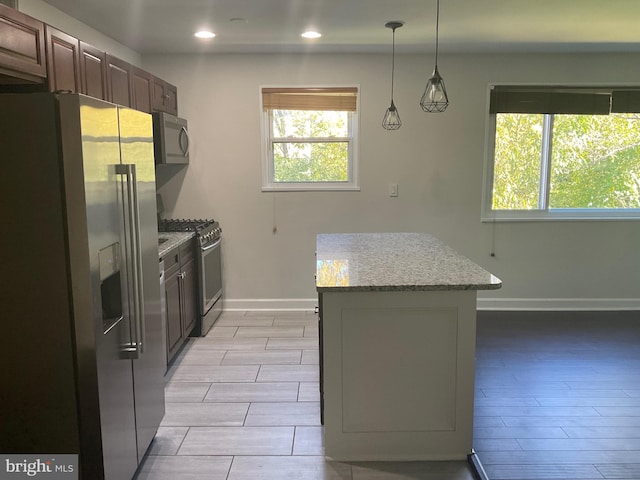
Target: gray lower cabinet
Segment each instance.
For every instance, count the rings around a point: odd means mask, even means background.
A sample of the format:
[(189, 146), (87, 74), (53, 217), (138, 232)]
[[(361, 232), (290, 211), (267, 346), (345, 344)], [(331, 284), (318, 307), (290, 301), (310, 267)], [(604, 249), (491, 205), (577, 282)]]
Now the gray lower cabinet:
[(184, 343), (195, 326), (198, 312), (197, 293), (197, 281), (194, 254), (194, 243), (190, 241), (171, 251), (163, 257), (165, 262), (166, 330), (167, 346), (167, 361), (169, 365), (180, 350)]

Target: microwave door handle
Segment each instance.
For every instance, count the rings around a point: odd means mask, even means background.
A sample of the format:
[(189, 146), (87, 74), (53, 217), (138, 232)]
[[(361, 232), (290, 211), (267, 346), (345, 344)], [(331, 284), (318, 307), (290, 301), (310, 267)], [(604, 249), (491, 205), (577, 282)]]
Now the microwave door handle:
[(184, 157), (187, 157), (189, 152), (189, 138), (188, 133), (186, 127), (182, 126), (180, 130), (179, 137), (179, 145)]

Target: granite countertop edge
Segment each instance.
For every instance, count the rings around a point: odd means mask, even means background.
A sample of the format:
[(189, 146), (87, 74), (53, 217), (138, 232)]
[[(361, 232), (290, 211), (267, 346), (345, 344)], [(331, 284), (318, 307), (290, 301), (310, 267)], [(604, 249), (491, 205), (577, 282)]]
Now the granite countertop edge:
[(429, 233), (406, 233), (318, 234), (317, 245), (316, 292), (388, 292), (411, 291), (455, 291), (494, 290), (502, 288), (502, 281), (492, 274), (448, 246)]
[(316, 286), (316, 292), (368, 292), (372, 291), (385, 292), (408, 291), (462, 291), (485, 290), (496, 290), (502, 287), (502, 283), (480, 284), (443, 284), (432, 285), (369, 285), (347, 286)]
[(159, 257), (162, 257), (166, 255), (172, 250), (180, 246), (186, 242), (194, 238), (196, 234), (193, 232), (161, 232), (158, 234), (158, 238), (165, 238), (168, 240), (158, 246), (159, 253)]

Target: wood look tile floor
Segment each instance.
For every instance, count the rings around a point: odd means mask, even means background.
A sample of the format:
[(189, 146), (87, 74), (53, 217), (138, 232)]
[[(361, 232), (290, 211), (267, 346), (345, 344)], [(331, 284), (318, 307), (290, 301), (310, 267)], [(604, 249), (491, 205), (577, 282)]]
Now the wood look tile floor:
[(615, 479), (640, 480), (640, 312), (479, 312), (478, 319), (474, 443), (474, 447), (490, 480), (540, 480), (545, 479), (580, 480)]
[[(319, 417), (317, 319), (313, 313), (224, 312), (205, 338), (191, 338), (167, 374), (165, 418), (136, 479), (141, 480), (261, 480), (299, 479), (304, 480), (346, 479), (353, 480), (474, 480), (467, 462), (332, 462), (324, 459), (322, 428)], [(545, 313), (479, 312), (478, 321), (474, 446), (490, 480), (586, 480), (607, 479), (640, 480), (640, 313)]]
[(335, 462), (324, 460), (323, 429), (320, 424), (317, 316), (312, 313), (238, 313), (224, 312), (205, 338), (190, 338), (166, 375), (166, 414), (148, 454), (137, 476), (137, 480), (389, 480), (412, 479), (439, 480), (473, 480), (473, 476), (466, 462)]

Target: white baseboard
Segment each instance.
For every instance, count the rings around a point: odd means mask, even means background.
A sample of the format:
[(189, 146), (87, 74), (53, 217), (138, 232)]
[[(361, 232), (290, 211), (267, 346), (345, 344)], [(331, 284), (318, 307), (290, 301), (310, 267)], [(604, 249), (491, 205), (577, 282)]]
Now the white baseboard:
[(226, 311), (313, 311), (318, 303), (317, 296), (316, 298), (300, 299), (293, 299), (289, 298), (281, 299), (223, 299), (223, 310)]
[[(640, 298), (510, 298), (478, 298), (477, 303), (478, 310), (514, 311), (593, 311), (624, 310), (640, 310)], [(223, 299), (223, 310), (228, 311), (313, 311), (317, 305), (317, 298), (283, 298), (281, 299)]]
[(600, 311), (623, 310), (640, 310), (640, 298), (504, 298), (478, 298), (477, 305), (478, 310), (513, 311)]

